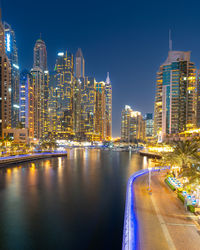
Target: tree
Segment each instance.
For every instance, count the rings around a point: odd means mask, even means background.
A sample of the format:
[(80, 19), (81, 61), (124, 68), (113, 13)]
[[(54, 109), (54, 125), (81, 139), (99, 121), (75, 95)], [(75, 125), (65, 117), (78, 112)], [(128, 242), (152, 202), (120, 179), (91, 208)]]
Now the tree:
[(179, 166), (180, 168), (180, 172), (181, 176), (188, 176), (192, 174), (192, 172), (198, 171), (197, 170), (198, 164), (200, 164), (200, 157), (198, 154), (198, 150), (200, 146), (200, 144), (198, 140), (193, 140), (191, 141), (187, 140), (185, 141), (181, 141), (173, 142), (172, 146), (174, 150), (173, 152), (168, 153), (164, 154), (162, 160), (161, 160), (163, 165), (166, 164), (164, 165)]

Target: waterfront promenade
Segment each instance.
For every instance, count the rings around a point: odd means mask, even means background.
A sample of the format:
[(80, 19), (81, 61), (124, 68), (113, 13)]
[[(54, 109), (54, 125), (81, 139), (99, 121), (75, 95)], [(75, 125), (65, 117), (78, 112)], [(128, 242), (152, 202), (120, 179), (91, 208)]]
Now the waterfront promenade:
[(56, 157), (60, 157), (67, 156), (67, 152), (45, 152), (43, 153), (38, 153), (28, 154), (12, 156), (0, 157), (0, 167), (3, 167), (10, 164), (15, 164), (30, 161), (42, 159)]
[(182, 203), (170, 189), (165, 184), (161, 175), (156, 174), (152, 178), (152, 194), (151, 196), (147, 190), (148, 184), (148, 175), (142, 176), (136, 180), (134, 184), (135, 198), (135, 208), (138, 225), (138, 248), (142, 250), (172, 250), (176, 249), (178, 250), (189, 249), (198, 250), (200, 245), (200, 228), (197, 222), (192, 218), (196, 217), (190, 212), (186, 212)]

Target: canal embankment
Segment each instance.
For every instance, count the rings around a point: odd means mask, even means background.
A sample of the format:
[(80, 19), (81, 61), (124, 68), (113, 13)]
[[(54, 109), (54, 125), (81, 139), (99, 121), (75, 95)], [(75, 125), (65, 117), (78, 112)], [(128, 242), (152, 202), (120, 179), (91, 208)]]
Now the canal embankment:
[(45, 153), (39, 153), (29, 154), (13, 156), (0, 157), (0, 167), (4, 167), (11, 164), (16, 164), (30, 161), (39, 160), (47, 158), (60, 157), (65, 157), (67, 156), (67, 152), (51, 152), (53, 153), (47, 152), (43, 152)]

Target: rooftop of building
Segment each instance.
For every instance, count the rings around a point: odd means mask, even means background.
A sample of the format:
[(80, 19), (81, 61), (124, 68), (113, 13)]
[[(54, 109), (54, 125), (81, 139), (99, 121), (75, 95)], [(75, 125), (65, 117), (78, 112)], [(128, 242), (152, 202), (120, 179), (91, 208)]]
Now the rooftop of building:
[(185, 61), (190, 61), (190, 57), (191, 53), (190, 51), (176, 51), (170, 50), (168, 53), (168, 55), (167, 60), (162, 64), (165, 65), (169, 65), (174, 62)]

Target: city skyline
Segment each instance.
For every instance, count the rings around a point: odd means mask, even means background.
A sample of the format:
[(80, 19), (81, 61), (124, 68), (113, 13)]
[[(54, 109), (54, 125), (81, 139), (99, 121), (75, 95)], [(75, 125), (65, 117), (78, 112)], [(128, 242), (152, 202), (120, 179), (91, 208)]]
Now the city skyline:
[[(155, 92), (156, 73), (159, 69), (159, 66), (164, 62), (168, 49), (168, 29), (172, 28), (173, 49), (183, 51), (192, 50), (191, 60), (199, 67), (200, 61), (198, 54), (198, 42), (200, 38), (196, 31), (198, 26), (198, 22), (191, 26), (191, 20), (183, 20), (180, 22), (179, 18), (186, 13), (183, 0), (183, 6), (174, 3), (172, 11), (168, 6), (163, 10), (160, 3), (156, 1), (151, 7), (148, 2), (145, 7), (138, 3), (134, 7), (141, 11), (131, 13), (133, 5), (127, 0), (127, 5), (122, 8), (119, 4), (112, 5), (112, 2), (105, 5), (102, 1), (102, 7), (97, 8), (93, 7), (90, 17), (85, 16), (80, 26), (81, 11), (85, 11), (89, 12), (91, 6), (86, 1), (85, 5), (78, 2), (77, 5), (69, 2), (67, 7), (73, 11), (67, 14), (71, 17), (77, 11), (76, 22), (73, 18), (72, 24), (65, 29), (67, 22), (64, 18), (63, 10), (66, 6), (64, 1), (60, 1), (58, 5), (48, 3), (48, 8), (51, 13), (55, 8), (55, 19), (51, 20), (49, 15), (45, 13), (47, 4), (46, 0), (41, 2), (39, 12), (40, 16), (36, 19), (32, 18), (38, 2), (37, 0), (35, 6), (31, 6), (31, 12), (29, 11), (30, 5), (24, 1), (15, 2), (11, 0), (2, 3), (3, 11), (3, 19), (9, 23), (15, 31), (17, 39), (17, 44), (19, 52), (20, 69), (29, 68), (32, 66), (33, 55), (32, 50), (36, 40), (40, 37), (40, 33), (47, 46), (48, 56), (48, 65), (53, 67), (57, 53), (61, 50), (69, 49), (74, 55), (78, 47), (82, 48), (86, 64), (86, 74), (95, 77), (97, 81), (104, 80), (109, 70), (113, 86), (113, 136), (120, 135), (120, 117), (121, 111), (124, 105), (131, 105), (135, 110), (139, 110), (144, 114), (148, 112), (153, 112), (153, 108)], [(48, 22), (55, 30), (54, 36), (47, 28)], [(106, 17), (106, 21), (99, 22), (99, 18), (94, 18), (95, 15)], [(117, 17), (121, 10), (122, 16), (118, 21)], [(18, 5), (18, 16), (14, 11)], [(83, 27), (89, 23), (87, 30)], [(193, 15), (195, 15), (196, 10), (193, 10)], [(127, 10), (128, 15), (124, 16)], [(145, 41), (148, 36), (148, 43)], [(44, 17), (40, 14), (44, 12)], [(93, 19), (93, 25), (90, 19)], [(123, 89), (121, 86), (127, 86)], [(61, 19), (59, 22), (58, 15)], [(147, 23), (149, 18), (152, 19)], [(26, 22), (22, 21), (26, 18)], [(145, 70), (145, 74), (141, 73)], [(18, 18), (21, 16), (25, 18)], [(149, 63), (150, 58), (152, 62)]]

